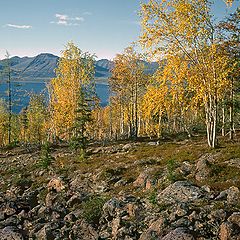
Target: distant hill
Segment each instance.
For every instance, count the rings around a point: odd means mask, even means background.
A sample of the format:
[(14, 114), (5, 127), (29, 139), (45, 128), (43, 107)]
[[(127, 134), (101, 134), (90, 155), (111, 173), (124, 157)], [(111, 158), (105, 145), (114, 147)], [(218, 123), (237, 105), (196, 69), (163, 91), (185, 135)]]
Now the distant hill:
[[(46, 53), (42, 53), (34, 57), (23, 57), (21, 58), (17, 56), (10, 58), (10, 62), (12, 71), (12, 79), (20, 81), (47, 81), (56, 76), (54, 70), (57, 66), (58, 61), (59, 57), (52, 54)], [(111, 70), (114, 66), (113, 62), (106, 59), (102, 59), (95, 62), (95, 78), (106, 79), (111, 76)], [(146, 73), (153, 73), (157, 69), (158, 63), (149, 63), (145, 62), (146, 66)], [(4, 65), (6, 65), (6, 60), (0, 60), (0, 71), (4, 70)]]

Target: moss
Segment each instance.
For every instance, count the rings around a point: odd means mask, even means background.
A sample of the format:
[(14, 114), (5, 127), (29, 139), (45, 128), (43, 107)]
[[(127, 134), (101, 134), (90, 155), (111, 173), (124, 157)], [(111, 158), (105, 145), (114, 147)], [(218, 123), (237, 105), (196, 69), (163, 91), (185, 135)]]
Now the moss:
[(24, 190), (31, 187), (31, 186), (33, 182), (31, 179), (27, 178), (23, 178), (25, 177), (18, 179), (16, 182), (16, 186), (20, 187), (20, 189)]
[(126, 169), (122, 167), (118, 167), (116, 168), (108, 168), (104, 170), (102, 174), (104, 178), (110, 178), (115, 176), (119, 176), (123, 175), (123, 174), (125, 170)]
[(48, 192), (47, 188), (43, 188), (45, 189), (42, 189), (40, 193), (38, 195), (38, 200), (41, 202), (45, 202), (46, 197)]
[(158, 204), (157, 203), (157, 190), (155, 189), (153, 190), (152, 191), (149, 196), (148, 198), (150, 203), (154, 205)]
[(100, 218), (102, 214), (102, 210), (103, 206), (106, 201), (106, 199), (100, 196), (93, 196), (89, 198), (89, 199), (82, 203), (83, 216), (86, 221), (91, 224), (96, 225), (99, 223)]

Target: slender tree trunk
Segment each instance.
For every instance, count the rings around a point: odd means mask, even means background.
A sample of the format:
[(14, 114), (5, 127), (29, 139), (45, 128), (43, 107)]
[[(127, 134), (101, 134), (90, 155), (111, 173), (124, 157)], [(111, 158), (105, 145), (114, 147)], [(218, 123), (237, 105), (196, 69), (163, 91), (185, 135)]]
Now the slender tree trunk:
[(159, 112), (160, 116), (159, 114), (158, 125), (158, 138), (160, 138), (162, 134), (162, 114), (160, 113)]
[(210, 102), (208, 107), (206, 104), (205, 108), (206, 114), (206, 121), (207, 135), (208, 145), (213, 148), (217, 147), (216, 146), (217, 141), (216, 139), (217, 121), (217, 103), (216, 99), (210, 99)]
[(223, 105), (222, 110), (222, 136), (225, 136), (225, 109)]
[(112, 110), (111, 99), (110, 101), (109, 108), (110, 106), (109, 115), (109, 131), (110, 139), (112, 139), (113, 133), (112, 118)]
[(229, 136), (230, 140), (233, 140), (234, 123), (233, 109), (234, 107), (234, 96), (233, 83), (233, 79), (231, 79), (231, 91), (230, 102), (229, 113), (230, 123), (230, 127)]
[(11, 127), (12, 111), (12, 94), (11, 90), (12, 92), (11, 85), (11, 75), (10, 64), (8, 61), (8, 115), (9, 113), (8, 118), (8, 144), (12, 143), (11, 142)]
[(120, 102), (120, 136), (122, 136), (124, 132), (124, 119), (123, 114), (122, 105)]
[(137, 139), (138, 135), (138, 85), (137, 80), (136, 78), (135, 85), (135, 140)]

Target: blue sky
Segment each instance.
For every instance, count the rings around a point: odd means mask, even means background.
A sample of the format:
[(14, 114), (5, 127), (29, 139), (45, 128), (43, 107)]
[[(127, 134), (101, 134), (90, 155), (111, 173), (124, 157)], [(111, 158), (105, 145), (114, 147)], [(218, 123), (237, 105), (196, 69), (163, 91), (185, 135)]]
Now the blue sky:
[[(137, 13), (141, 0), (0, 0), (1, 5), (0, 12), (0, 59), (4, 58), (5, 52), (7, 49), (12, 56), (34, 56), (43, 52), (47, 52), (59, 55), (64, 46), (68, 41), (72, 40), (84, 51), (88, 51), (96, 54), (98, 58), (105, 58), (112, 59), (116, 53), (119, 53), (133, 41), (137, 40), (141, 30)], [(216, 17), (220, 18), (228, 12), (232, 12), (239, 5), (239, 1), (235, 2), (232, 8), (228, 9), (223, 2), (223, 0), (215, 0), (215, 4), (213, 10)]]

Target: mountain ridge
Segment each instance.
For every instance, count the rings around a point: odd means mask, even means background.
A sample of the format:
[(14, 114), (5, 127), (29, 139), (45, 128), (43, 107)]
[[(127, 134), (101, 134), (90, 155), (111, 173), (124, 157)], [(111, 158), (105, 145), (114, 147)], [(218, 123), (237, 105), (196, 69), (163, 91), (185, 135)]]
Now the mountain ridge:
[[(10, 58), (11, 74), (13, 80), (18, 81), (37, 81), (41, 80), (43, 81), (47, 81), (55, 77), (55, 69), (59, 60), (59, 57), (50, 53), (41, 53), (34, 57), (29, 57), (25, 56), (25, 57), (14, 56)], [(107, 59), (100, 59), (95, 61), (95, 79), (108, 79), (111, 75), (111, 70), (114, 66), (113, 62)], [(147, 68), (146, 73), (150, 73), (155, 71), (157, 67), (157, 63), (151, 63), (145, 62), (146, 68)], [(2, 59), (4, 60), (0, 60), (0, 71), (4, 71), (4, 65), (6, 65), (6, 59)]]

